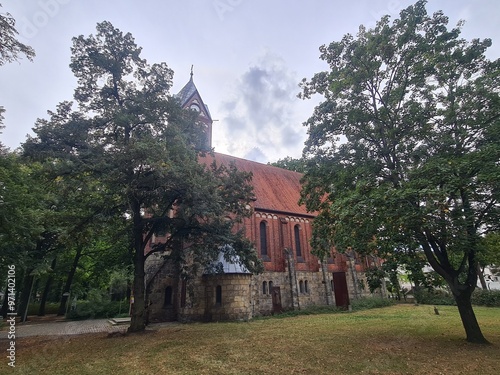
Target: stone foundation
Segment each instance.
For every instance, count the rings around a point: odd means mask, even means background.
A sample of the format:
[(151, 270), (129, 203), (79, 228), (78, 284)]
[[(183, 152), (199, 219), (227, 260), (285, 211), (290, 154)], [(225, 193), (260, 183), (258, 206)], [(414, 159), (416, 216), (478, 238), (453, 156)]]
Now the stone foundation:
[[(294, 310), (316, 305), (335, 305), (332, 273), (327, 271), (326, 265), (320, 265), (317, 271), (297, 271), (291, 261), (286, 266), (284, 272), (266, 271), (259, 275), (245, 274), (227, 274), (201, 275), (188, 280), (179, 280), (172, 266), (158, 257), (149, 257), (147, 270), (149, 297), (149, 321), (165, 321), (178, 320), (183, 322), (198, 321), (245, 321), (257, 316), (273, 314), (272, 288), (279, 287), (280, 299), (282, 310)], [(364, 274), (356, 271), (352, 267), (347, 269), (346, 278), (350, 300), (372, 295), (369, 292)]]

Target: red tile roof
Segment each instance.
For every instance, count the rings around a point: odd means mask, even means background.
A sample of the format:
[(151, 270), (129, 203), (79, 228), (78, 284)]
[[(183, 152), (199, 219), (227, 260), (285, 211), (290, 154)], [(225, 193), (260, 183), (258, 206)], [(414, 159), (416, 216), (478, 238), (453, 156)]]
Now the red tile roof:
[(292, 215), (309, 216), (316, 216), (315, 213), (309, 213), (304, 206), (298, 204), (301, 188), (300, 180), (303, 174), (276, 167), (219, 153), (214, 153), (214, 156), (208, 155), (200, 159), (201, 162), (208, 164), (212, 163), (215, 157), (216, 164), (230, 165), (230, 163), (234, 163), (238, 170), (253, 173), (252, 182), (256, 199), (254, 206), (255, 209), (285, 213)]

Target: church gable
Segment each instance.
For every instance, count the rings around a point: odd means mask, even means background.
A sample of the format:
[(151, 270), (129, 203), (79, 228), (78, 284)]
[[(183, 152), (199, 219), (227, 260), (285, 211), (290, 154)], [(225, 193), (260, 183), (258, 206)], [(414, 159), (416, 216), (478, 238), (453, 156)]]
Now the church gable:
[(212, 118), (207, 105), (205, 105), (194, 83), (193, 78), (193, 74), (191, 71), (191, 77), (189, 81), (181, 90), (176, 96), (180, 100), (181, 107), (190, 109), (199, 112), (200, 116), (203, 120), (207, 120), (212, 122)]
[(212, 149), (212, 126), (213, 122), (208, 106), (205, 105), (194, 83), (193, 78), (193, 73), (191, 70), (191, 76), (188, 82), (180, 91), (176, 96), (180, 102), (182, 108), (196, 111), (199, 115), (198, 119), (203, 123), (206, 128), (206, 143), (205, 147), (208, 149)]

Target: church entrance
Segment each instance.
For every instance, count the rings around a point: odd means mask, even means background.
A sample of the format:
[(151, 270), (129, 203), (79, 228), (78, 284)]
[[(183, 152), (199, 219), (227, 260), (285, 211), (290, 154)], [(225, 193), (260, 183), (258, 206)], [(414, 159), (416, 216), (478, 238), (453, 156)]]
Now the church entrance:
[(349, 298), (346, 277), (346, 272), (334, 272), (333, 275), (334, 292), (335, 296), (336, 304), (337, 307), (341, 307), (347, 309), (349, 305)]
[(280, 287), (278, 286), (274, 286), (271, 291), (272, 299), (272, 312), (273, 314), (277, 313), (281, 313), (283, 311), (281, 302), (281, 298)]

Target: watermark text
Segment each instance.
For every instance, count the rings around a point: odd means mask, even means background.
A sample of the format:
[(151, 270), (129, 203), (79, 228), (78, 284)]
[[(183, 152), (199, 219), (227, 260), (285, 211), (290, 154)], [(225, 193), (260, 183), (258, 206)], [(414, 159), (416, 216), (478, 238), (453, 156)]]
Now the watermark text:
[(58, 15), (62, 5), (68, 4), (71, 0), (39, 0), (37, 4), (38, 4), (38, 8), (31, 16), (27, 17), (23, 17), (19, 20), (20, 22), (19, 33), (25, 38), (29, 39), (34, 37), (38, 34), (39, 30), (45, 27), (49, 24), (50, 20)]
[(16, 312), (15, 299), (16, 291), (15, 286), (16, 274), (15, 265), (8, 265), (7, 288), (8, 291), (6, 296), (7, 300), (7, 319), (8, 329), (7, 333), (8, 345), (7, 352), (8, 366), (15, 367), (16, 359)]
[(229, 12), (233, 12), (235, 8), (239, 6), (245, 0), (214, 0), (212, 3), (215, 10), (218, 16), (221, 21), (224, 21), (225, 15), (225, 14)]

